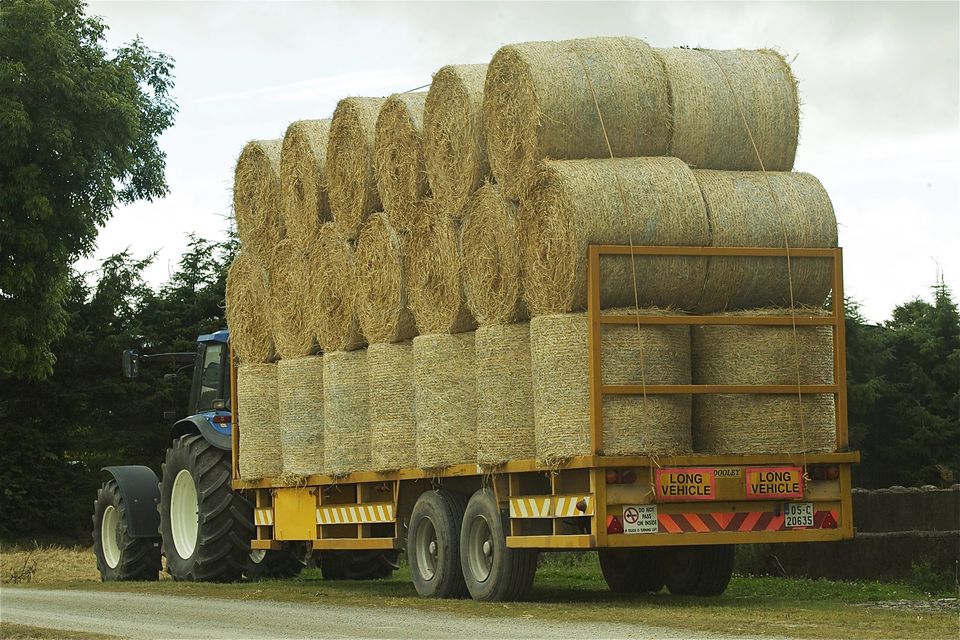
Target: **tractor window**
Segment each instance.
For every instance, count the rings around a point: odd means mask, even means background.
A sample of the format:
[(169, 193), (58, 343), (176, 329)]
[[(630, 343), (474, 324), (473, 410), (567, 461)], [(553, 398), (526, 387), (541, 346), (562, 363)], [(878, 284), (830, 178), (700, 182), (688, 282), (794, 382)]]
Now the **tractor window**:
[(221, 352), (223, 345), (218, 343), (209, 343), (206, 348), (203, 361), (203, 366), (200, 381), (200, 389), (199, 400), (197, 410), (202, 411), (212, 409), (213, 400), (220, 398), (221, 366)]

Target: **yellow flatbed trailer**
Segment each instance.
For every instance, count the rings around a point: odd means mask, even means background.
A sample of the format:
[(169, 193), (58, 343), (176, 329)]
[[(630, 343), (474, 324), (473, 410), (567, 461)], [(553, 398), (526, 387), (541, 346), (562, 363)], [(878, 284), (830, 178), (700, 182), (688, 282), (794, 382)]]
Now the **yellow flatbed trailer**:
[[(589, 364), (591, 444), (593, 455), (577, 456), (555, 467), (545, 468), (534, 460), (512, 460), (490, 471), (471, 464), (451, 466), (440, 471), (411, 468), (384, 473), (359, 472), (340, 477), (313, 475), (297, 486), (285, 486), (279, 479), (243, 480), (238, 475), (239, 432), (242, 426), (233, 415), (233, 487), (254, 495), (256, 535), (252, 549), (278, 549), (288, 542), (306, 542), (316, 550), (387, 550), (406, 548), (418, 590), (436, 567), (438, 530), (420, 534), (407, 530), (422, 495), (444, 491), (466, 497), (486, 489), (487, 501), (495, 501), (501, 521), (487, 513), (485, 530), (474, 536), (465, 524), (459, 541), (467, 583), (496, 579), (499, 565), (490, 558), (499, 550), (599, 550), (696, 548), (708, 549), (715, 545), (831, 541), (854, 537), (851, 497), (851, 465), (859, 461), (859, 452), (848, 450), (842, 263), (842, 249), (669, 247), (590, 245), (588, 255)], [(832, 453), (796, 453), (739, 455), (601, 456), (604, 395), (677, 394), (833, 394), (836, 412), (836, 450)], [(639, 324), (829, 326), (833, 328), (833, 384), (822, 385), (601, 385), (600, 338), (605, 324)], [(650, 256), (814, 258), (831, 261), (833, 313), (826, 315), (724, 315), (609, 315), (600, 313), (601, 256)], [(611, 555), (603, 573), (616, 571), (613, 561), (646, 571), (654, 556)], [(478, 587), (477, 599), (503, 599), (523, 595), (523, 590), (500, 589), (488, 594)], [(235, 373), (231, 407), (237, 407)], [(707, 594), (718, 591), (707, 587), (689, 592)], [(462, 504), (453, 516), (463, 518)], [(457, 595), (427, 592), (423, 595)]]

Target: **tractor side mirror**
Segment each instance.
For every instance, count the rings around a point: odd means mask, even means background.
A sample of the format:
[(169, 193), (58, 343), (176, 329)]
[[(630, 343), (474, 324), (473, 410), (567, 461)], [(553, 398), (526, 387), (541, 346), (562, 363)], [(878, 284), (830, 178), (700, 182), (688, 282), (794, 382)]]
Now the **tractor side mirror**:
[(122, 359), (122, 367), (124, 377), (130, 379), (138, 377), (139, 371), (138, 365), (139, 363), (139, 357), (136, 351), (132, 349), (123, 350)]
[(177, 380), (177, 374), (173, 373), (164, 374), (163, 379), (164, 383), (169, 384), (175, 384)]
[(227, 409), (227, 404), (226, 400), (222, 399), (216, 399), (212, 401), (212, 409), (222, 411)]

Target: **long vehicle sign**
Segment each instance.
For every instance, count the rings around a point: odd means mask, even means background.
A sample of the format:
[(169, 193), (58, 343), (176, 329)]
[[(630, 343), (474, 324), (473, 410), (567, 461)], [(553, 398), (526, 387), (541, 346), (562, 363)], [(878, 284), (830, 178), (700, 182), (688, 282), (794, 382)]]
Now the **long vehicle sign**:
[(756, 500), (803, 498), (803, 476), (801, 467), (773, 467), (751, 468), (747, 467), (746, 472), (746, 498)]
[(715, 468), (661, 468), (656, 470), (656, 494), (658, 499), (669, 501), (684, 501), (715, 500)]

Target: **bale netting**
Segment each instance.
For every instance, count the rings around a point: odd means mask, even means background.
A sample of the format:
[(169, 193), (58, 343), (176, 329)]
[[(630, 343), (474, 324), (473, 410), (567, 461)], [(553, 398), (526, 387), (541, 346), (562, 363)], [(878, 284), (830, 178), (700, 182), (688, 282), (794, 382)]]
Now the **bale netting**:
[(373, 157), (376, 121), (384, 99), (351, 97), (340, 100), (332, 117), (326, 154), (327, 164), (328, 195), (332, 216), (350, 239), (355, 238), (368, 215), (382, 208), (373, 168)]
[(239, 473), (242, 478), (251, 480), (280, 475), (283, 470), (279, 414), (277, 366), (273, 364), (243, 364), (238, 367), (237, 394), (237, 405), (239, 437)]
[(276, 351), (281, 358), (294, 358), (311, 354), (315, 351), (315, 333), (307, 320), (305, 303), (308, 299), (309, 284), (308, 253), (300, 244), (290, 237), (279, 242), (275, 247), (269, 273), (269, 303), (268, 307)]
[(294, 122), (288, 127), (284, 137), (280, 160), (280, 173), (283, 219), (287, 236), (305, 244), (313, 239), (322, 223), (331, 220), (331, 216), (327, 194), (326, 159), (330, 120), (306, 120)]
[(404, 231), (410, 230), (416, 216), (415, 208), (418, 202), (429, 194), (429, 188), (424, 160), (424, 153), (422, 137), (424, 104), (426, 92), (395, 94), (386, 100), (380, 110), (376, 125), (374, 151), (374, 165), (378, 189), (384, 210), (394, 226)]
[(242, 362), (251, 364), (270, 362), (275, 356), (275, 348), (269, 310), (268, 272), (251, 253), (244, 249), (236, 254), (228, 271), (225, 294), (227, 323), (231, 331), (230, 339), (236, 354)]
[(281, 216), (282, 205), (280, 179), (281, 140), (259, 140), (248, 142), (243, 149), (235, 167), (233, 203), (237, 229), (242, 245), (263, 261), (268, 261), (274, 245), (285, 236)]
[(462, 260), (464, 290), (468, 306), (480, 324), (506, 324), (523, 318), (527, 313), (522, 300), (520, 282), (521, 263), (520, 258), (520, 236), (516, 207), (511, 201), (504, 199), (495, 185), (486, 183), (470, 198), (466, 215), (463, 220), (461, 232)]
[(562, 159), (594, 158), (631, 157), (668, 155), (671, 133), (669, 84), (661, 61), (652, 48), (637, 38), (618, 37), (549, 42), (531, 42), (504, 46), (496, 52), (488, 68), (485, 82), (483, 111), (489, 161), (494, 175), (508, 197), (520, 198), (534, 171), (536, 163), (543, 158)]
[[(833, 394), (785, 394), (702, 394), (695, 397), (693, 427), (695, 451), (701, 453), (727, 454), (824, 452), (836, 450), (836, 420)], [(692, 327), (692, 369), (694, 384), (744, 384), (785, 385), (833, 383), (833, 328), (828, 326), (793, 326), (711, 325)], [(791, 315), (791, 309), (759, 309), (723, 315)], [(826, 311), (807, 308), (793, 311), (800, 316), (826, 316)]]
[(325, 351), (353, 350), (362, 347), (365, 342), (360, 330), (355, 311), (355, 297), (354, 248), (336, 224), (327, 223), (323, 225), (309, 254), (310, 290), (310, 301), (307, 307), (308, 321), (314, 332), (321, 348)]
[(487, 68), (487, 64), (445, 65), (434, 75), (425, 103), (423, 135), (426, 168), (433, 197), (449, 215), (459, 218), (464, 211), (470, 194), (481, 186), (490, 173), (483, 124), (483, 91)]
[[(531, 343), (537, 460), (548, 465), (558, 464), (574, 456), (591, 454), (588, 360), (588, 318), (585, 312), (534, 317), (531, 321)], [(692, 447), (690, 396), (685, 394), (605, 396), (603, 404), (603, 439), (599, 451), (605, 455), (663, 455), (689, 453)], [(608, 325), (603, 328), (601, 344), (602, 380), (604, 384), (690, 384), (690, 330), (684, 325)], [(617, 309), (608, 312), (629, 315), (638, 313), (644, 315), (670, 313), (655, 309)]]
[(312, 355), (303, 357), (281, 359), (277, 364), (280, 434), (284, 476), (301, 476), (323, 473), (324, 440), (323, 365), (323, 356)]
[[(702, 193), (711, 227), (711, 245), (743, 247), (836, 247), (838, 242), (837, 223), (829, 196), (819, 181), (811, 174), (787, 172), (734, 172), (702, 170), (693, 171)], [(801, 258), (791, 255), (789, 271), (786, 257), (749, 258), (739, 257), (709, 257), (705, 286), (697, 307), (702, 311), (717, 311), (772, 306), (807, 305), (823, 305), (832, 287), (832, 261), (827, 258)]]
[(796, 81), (783, 56), (773, 50), (707, 50), (674, 48), (655, 50), (664, 63), (670, 84), (673, 112), (673, 132), (669, 155), (679, 157), (692, 166), (705, 169), (760, 170), (762, 165), (768, 171), (789, 171), (793, 166), (799, 134), (799, 104)]
[[(534, 315), (546, 315), (586, 309), (587, 298), (587, 252), (589, 243), (703, 246), (710, 243), (706, 210), (692, 170), (676, 158), (638, 158), (624, 159), (552, 161), (544, 163), (531, 192), (520, 204), (523, 297)], [(633, 261), (627, 256), (602, 258), (601, 303), (605, 307), (638, 306), (689, 309), (697, 302), (704, 282), (706, 263), (705, 258), (637, 256)]]
[(476, 330), (477, 424), (477, 463), (483, 466), (495, 466), (511, 460), (532, 459), (536, 454), (529, 323), (482, 326)]
[(398, 342), (411, 339), (417, 334), (413, 316), (408, 307), (404, 244), (403, 239), (390, 224), (385, 214), (379, 212), (369, 218), (361, 231), (354, 256), (356, 286), (355, 311), (363, 333), (370, 343), (381, 342)]
[(367, 365), (367, 352), (363, 350), (351, 351), (333, 351), (324, 353), (323, 358), (324, 463), (325, 473), (334, 476), (342, 476), (353, 472), (370, 470), (370, 424), (368, 419), (369, 391)]
[(367, 351), (369, 395), (369, 415), (371, 434), (371, 466), (374, 471), (388, 471), (417, 466), (416, 431), (413, 346), (408, 342), (371, 344)]
[(456, 334), (439, 333), (419, 336), (413, 339), (415, 405), (417, 432), (417, 466), (426, 469), (438, 469), (457, 464), (472, 464), (476, 463), (477, 387), (474, 332)]
[(407, 268), (408, 302), (415, 319), (419, 333), (458, 333), (475, 329), (476, 323), (466, 304), (462, 275), (462, 256), (456, 224), (446, 217), (435, 220), (420, 233), (409, 236), (407, 244)]

